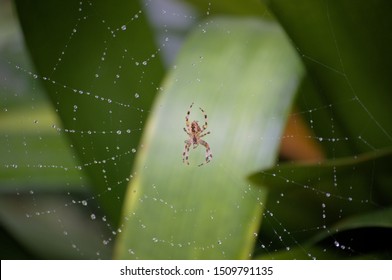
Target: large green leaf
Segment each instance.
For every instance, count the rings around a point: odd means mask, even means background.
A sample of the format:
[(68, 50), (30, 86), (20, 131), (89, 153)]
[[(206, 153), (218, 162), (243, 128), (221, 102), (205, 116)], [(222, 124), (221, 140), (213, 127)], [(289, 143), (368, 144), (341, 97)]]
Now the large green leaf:
[[(187, 40), (178, 58), (175, 68), (170, 72), (163, 85), (164, 90), (157, 99), (143, 137), (143, 148), (138, 154), (134, 178), (129, 186), (123, 213), (124, 224), (116, 245), (116, 258), (165, 259), (241, 259), (250, 257), (261, 220), (266, 192), (249, 184), (244, 176), (259, 168), (272, 166), (275, 160), (282, 131), (303, 71), (299, 61), (279, 26), (254, 19), (211, 18), (196, 29)], [(191, 102), (195, 102), (189, 119), (203, 121), (203, 116), (198, 107), (202, 107), (208, 115), (208, 129), (212, 133), (204, 138), (211, 146), (213, 157), (211, 162), (199, 167), (204, 158), (205, 151), (202, 146), (190, 150), (190, 166), (183, 164), (181, 156), (187, 136), (182, 129), (185, 125), (185, 117)]]
[[(80, 166), (89, 176), (98, 198), (114, 225), (118, 220), (128, 176), (132, 167), (134, 154), (129, 151), (138, 146), (144, 121), (147, 115), (137, 108), (142, 108), (147, 111), (151, 104), (162, 73), (162, 69), (153, 39), (153, 35), (141, 10), (140, 1), (118, 1), (114, 4), (102, 0), (89, 2), (73, 0), (69, 1), (54, 0), (38, 1), (16, 1), (16, 6), (27, 44), (38, 73), (63, 123), (63, 128), (71, 132), (67, 133), (72, 143), (71, 147), (79, 156)], [(141, 67), (143, 60), (149, 64), (148, 71), (144, 71)], [(140, 83), (141, 79), (148, 82)]]
[(282, 25), (306, 64), (309, 74), (320, 95), (306, 94), (298, 98), (304, 111), (309, 110), (309, 114), (305, 114), (313, 123), (314, 131), (326, 148), (329, 157), (345, 156), (390, 146), (392, 142), (392, 110), (390, 110), (392, 85), (391, 72), (392, 56), (390, 51), (392, 47), (392, 42), (390, 34), (392, 29), (392, 21), (389, 15), (392, 8), (392, 2), (383, 0), (367, 1), (345, 0), (340, 1), (308, 0), (276, 0), (267, 2), (271, 10)]

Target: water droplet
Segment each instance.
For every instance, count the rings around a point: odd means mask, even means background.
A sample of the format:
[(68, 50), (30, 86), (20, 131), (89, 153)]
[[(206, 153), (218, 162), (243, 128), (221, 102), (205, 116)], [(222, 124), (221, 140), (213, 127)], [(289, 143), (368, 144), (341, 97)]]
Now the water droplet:
[(92, 220), (95, 220), (96, 218), (95, 214), (91, 214), (90, 217)]
[(139, 94), (137, 93), (136, 92), (134, 96), (136, 97), (134, 98), (139, 98)]
[(87, 206), (87, 202), (88, 201), (84, 200), (81, 202), (83, 206)]
[(121, 130), (117, 130), (116, 134), (117, 133), (119, 135), (121, 135), (122, 131), (121, 133)]
[(120, 28), (124, 31), (127, 29), (126, 25), (124, 25)]

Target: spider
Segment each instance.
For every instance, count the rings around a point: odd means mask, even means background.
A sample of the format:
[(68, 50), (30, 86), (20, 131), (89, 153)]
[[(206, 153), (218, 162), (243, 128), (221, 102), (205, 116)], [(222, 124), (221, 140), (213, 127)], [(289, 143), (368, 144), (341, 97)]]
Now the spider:
[[(185, 148), (183, 154), (183, 162), (189, 165), (188, 156), (189, 158), (189, 149), (193, 144), (193, 149), (197, 148), (199, 144), (203, 145), (206, 149), (205, 163), (208, 163), (212, 159), (212, 155), (209, 144), (201, 138), (211, 133), (209, 132), (202, 133), (207, 129), (208, 124), (207, 123), (207, 115), (203, 109), (199, 108), (204, 115), (205, 122), (202, 127), (199, 126), (198, 121), (192, 121), (190, 124), (189, 118), (192, 107), (194, 103), (193, 102), (190, 106), (188, 111), (185, 117), (186, 128), (183, 128), (189, 137), (189, 139), (185, 140)], [(202, 166), (204, 163), (202, 163), (197, 166)]]

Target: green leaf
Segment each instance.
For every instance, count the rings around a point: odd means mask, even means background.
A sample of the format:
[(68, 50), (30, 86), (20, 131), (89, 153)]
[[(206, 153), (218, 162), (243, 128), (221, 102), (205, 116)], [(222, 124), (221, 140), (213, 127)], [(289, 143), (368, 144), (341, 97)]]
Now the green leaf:
[(298, 246), (291, 248), (284, 249), (273, 252), (270, 252), (266, 254), (261, 254), (256, 256), (255, 259), (260, 260), (307, 260), (312, 259), (317, 260), (321, 259), (322, 260), (353, 259), (360, 260), (375, 260), (386, 259), (390, 258), (389, 252), (372, 252), (364, 254), (363, 252), (357, 255), (342, 254), (342, 250), (338, 248), (324, 247), (320, 245), (304, 245), (302, 246)]
[(264, 254), (257, 255), (254, 259), (263, 260), (298, 260), (321, 259), (330, 259), (332, 260), (341, 258), (341, 254), (331, 250), (326, 250), (321, 247), (315, 246), (297, 246), (293, 248), (288, 248), (283, 250), (279, 250), (275, 252)]
[[(114, 225), (118, 222), (126, 185), (133, 163), (134, 154), (129, 151), (138, 146), (144, 121), (148, 115), (137, 108), (142, 108), (147, 112), (153, 101), (157, 86), (162, 76), (162, 67), (157, 54), (152, 32), (145, 18), (145, 13), (140, 13), (141, 9), (139, 1), (117, 1), (115, 5), (103, 0), (90, 2), (53, 0), (39, 1), (25, 1), (15, 0), (16, 7), (28, 47), (37, 70), (51, 100), (63, 123), (63, 132), (68, 129), (73, 151), (79, 156), (80, 164), (75, 168), (82, 169), (88, 174), (98, 198)], [(141, 67), (143, 60), (148, 62), (149, 71), (144, 71)], [(130, 21), (130, 15), (138, 15), (137, 20)], [(148, 82), (139, 83), (141, 79)]]
[(214, 14), (212, 15), (222, 14), (226, 15), (247, 16), (265, 16), (270, 15), (267, 10), (265, 6), (261, 1), (257, 0), (242, 0), (240, 6), (237, 0), (217, 0), (213, 1), (203, 0), (183, 0), (183, 2), (191, 3), (193, 7), (197, 8), (202, 14), (209, 15)]
[[(329, 228), (338, 222), (342, 216), (346, 218), (355, 215), (362, 215), (378, 209), (383, 206), (388, 206), (392, 200), (392, 191), (390, 187), (392, 179), (389, 171), (392, 159), (392, 150), (378, 151), (358, 156), (333, 160), (327, 160), (318, 164), (308, 164), (294, 163), (280, 164), (270, 169), (255, 173), (249, 177), (250, 181), (269, 190), (267, 209), (273, 213), (291, 234), (294, 245), (298, 242), (304, 242), (319, 232), (324, 232), (324, 227), (320, 227), (320, 223), (326, 226), (325, 231), (330, 232)], [(273, 239), (274, 234), (273, 229), (263, 228), (262, 235)], [(328, 208), (327, 214), (324, 220), (320, 221), (320, 206), (323, 210), (323, 205)], [(314, 228), (316, 231), (303, 231), (302, 228)], [(371, 200), (369, 200), (369, 185), (372, 186)], [(289, 205), (291, 207), (285, 207), (280, 204)], [(296, 220), (292, 217), (301, 217)]]
[(14, 191), (16, 187), (19, 192), (30, 190), (33, 188), (36, 191), (64, 192), (72, 189), (78, 191), (86, 191), (80, 189), (80, 185), (86, 184), (80, 170), (71, 167), (78, 165), (67, 146), (67, 140), (50, 127), (55, 123), (59, 123), (53, 109), (43, 104), (36, 107), (34, 111), (29, 110), (30, 106), (22, 105), (3, 115), (0, 119), (0, 128), (1, 134), (5, 136), (0, 138), (0, 153), (5, 164), (0, 165), (1, 181), (0, 192), (5, 193)]
[[(388, 228), (392, 229), (392, 207), (380, 210), (379, 210), (364, 214), (350, 217), (337, 222), (332, 228), (331, 226), (330, 232), (339, 232), (339, 233), (350, 230), (364, 228)], [(312, 241), (313, 243), (320, 242), (322, 239), (330, 237), (330, 233), (323, 232), (313, 238)], [(387, 243), (384, 243), (385, 247)]]
[(32, 254), (25, 249), (19, 242), (18, 243), (12, 235), (1, 226), (0, 229), (0, 239), (2, 243), (2, 249), (0, 253), (0, 256), (2, 260), (19, 259), (25, 259), (23, 260), (31, 259), (33, 258)]
[[(303, 73), (301, 65), (280, 27), (275, 24), (252, 19), (220, 18), (210, 18), (191, 33), (179, 55), (175, 68), (171, 70), (163, 85), (164, 91), (159, 95), (146, 128), (142, 142), (144, 146), (137, 156), (135, 175), (129, 186), (123, 213), (124, 223), (116, 245), (115, 257), (120, 259), (127, 258), (152, 259), (245, 259), (251, 256), (255, 240), (261, 221), (266, 192), (248, 184), (245, 176), (256, 169), (269, 167), (274, 164), (279, 145), (279, 141), (295, 93)], [(185, 116), (192, 102), (196, 105), (191, 110), (190, 121), (199, 120), (202, 125), (204, 116), (198, 107), (203, 108), (208, 116), (208, 129), (212, 133), (202, 138), (210, 144), (213, 155), (211, 162), (198, 167), (204, 160), (205, 149), (201, 146), (190, 151), (188, 166), (182, 162), (181, 155), (184, 149), (184, 140), (188, 137), (182, 129), (185, 125)]]
[[(91, 217), (91, 213), (98, 213), (96, 208), (91, 206), (92, 201), (88, 207), (70, 203), (70, 196), (65, 196), (61, 193), (57, 194), (34, 194), (34, 199), (31, 198), (32, 194), (20, 195), (11, 195), (3, 194), (0, 198), (0, 219), (2, 224), (13, 237), (27, 250), (40, 258), (47, 259), (94, 259), (98, 258), (107, 259), (111, 258), (111, 244), (106, 245), (102, 241), (103, 236), (111, 236), (108, 229), (105, 225), (96, 222)], [(4, 251), (7, 256), (12, 256), (12, 252)]]
[[(298, 99), (302, 105), (303, 111), (311, 110), (306, 116), (313, 121), (315, 134), (324, 139), (323, 143), (327, 150), (329, 157), (335, 157), (346, 156), (391, 146), (392, 140), (392, 111), (389, 106), (392, 102), (391, 55), (392, 41), (389, 35), (392, 29), (392, 21), (389, 15), (392, 8), (392, 1), (358, 1), (354, 0), (331, 1), (317, 0), (313, 1), (301, 0), (297, 1), (287, 0), (268, 1), (269, 7), (292, 40), (306, 65), (309, 74), (320, 95), (305, 94)], [(335, 141), (340, 141), (338, 146)]]

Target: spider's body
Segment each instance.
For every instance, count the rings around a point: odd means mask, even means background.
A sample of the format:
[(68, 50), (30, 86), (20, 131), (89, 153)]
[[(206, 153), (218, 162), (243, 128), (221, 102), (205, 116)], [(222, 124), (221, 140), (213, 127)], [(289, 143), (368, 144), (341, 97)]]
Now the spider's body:
[[(186, 127), (184, 130), (190, 138), (185, 141), (185, 148), (183, 154), (183, 162), (189, 165), (189, 160), (188, 162), (189, 154), (189, 150), (192, 145), (195, 149), (199, 144), (203, 145), (206, 149), (206, 154), (205, 159), (207, 164), (212, 158), (212, 154), (208, 143), (201, 138), (210, 133), (210, 132), (203, 133), (207, 128), (208, 125), (207, 120), (207, 115), (201, 107), (200, 109), (204, 115), (205, 120), (205, 124), (201, 127), (199, 125), (197, 121), (193, 121), (190, 123), (189, 119), (190, 113), (193, 103), (192, 103), (187, 113), (185, 119), (186, 123)], [(198, 165), (200, 166), (204, 164), (203, 163)]]

